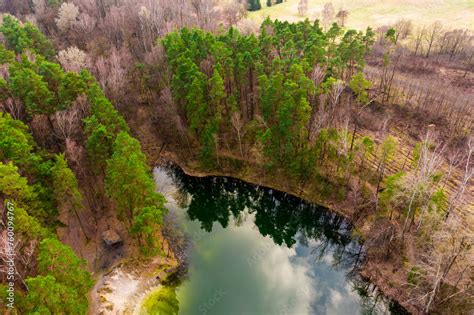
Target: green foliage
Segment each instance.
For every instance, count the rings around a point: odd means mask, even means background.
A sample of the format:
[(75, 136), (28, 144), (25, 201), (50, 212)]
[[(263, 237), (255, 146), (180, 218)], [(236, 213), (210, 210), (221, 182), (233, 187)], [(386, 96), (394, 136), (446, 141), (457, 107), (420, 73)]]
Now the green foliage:
[(165, 211), (163, 206), (163, 202), (160, 201), (157, 205), (148, 206), (141, 209), (137, 212), (133, 219), (131, 228), (131, 232), (139, 235), (146, 240), (146, 247), (141, 249), (146, 253), (152, 253), (156, 249), (155, 238), (155, 234), (157, 229), (162, 223), (162, 219)]
[(82, 196), (78, 188), (78, 183), (75, 175), (72, 171), (68, 166), (64, 154), (60, 154), (56, 156), (56, 160), (54, 165), (51, 169), (53, 182), (54, 194), (57, 204), (62, 204), (67, 206), (73, 209), (77, 209), (81, 207), (82, 201)]
[(2, 192), (3, 196), (12, 200), (21, 207), (22, 207), (28, 210), (28, 214), (43, 222), (51, 221), (51, 220), (55, 215), (55, 207), (47, 208), (48, 203), (41, 200), (40, 191), (37, 187), (43, 187), (40, 183), (33, 186), (29, 186), (27, 179), (24, 177), (20, 176), (18, 168), (11, 162), (4, 164), (0, 161), (0, 191)]
[[(61, 243), (46, 226), (54, 227), (56, 220), (56, 204), (74, 210), (81, 206), (82, 199), (74, 173), (69, 168), (63, 154), (59, 154), (53, 162), (48, 152), (42, 150), (35, 144), (27, 126), (23, 122), (13, 119), (8, 114), (0, 113), (0, 196), (2, 200), (9, 200), (14, 203), (16, 236), (23, 246), (19, 246), (18, 251), (32, 250), (38, 255), (33, 258), (37, 267), (30, 270), (37, 276), (25, 279), (28, 290), (27, 295), (19, 294), (16, 303), (17, 311), (22, 314), (84, 314), (87, 310), (87, 295), (93, 283), (92, 279), (86, 268), (85, 261), (78, 258), (70, 247)], [(88, 99), (91, 104), (90, 130), (94, 131), (104, 126), (111, 148), (116, 135), (122, 130), (128, 130), (126, 123), (105, 97), (90, 73), (83, 71), (79, 74), (66, 72), (56, 63), (49, 61), (55, 54), (51, 44), (39, 30), (29, 23), (21, 24), (16, 18), (6, 15), (0, 28), (4, 36), (7, 48), (0, 44), (0, 63), (9, 65), (9, 74), (6, 79), (0, 79), (1, 101), (9, 97), (23, 104), (29, 117), (41, 114), (51, 115), (59, 110), (66, 109), (81, 94), (87, 93)], [(158, 211), (157, 206), (154, 213), (151, 208), (144, 212), (142, 225), (147, 227), (159, 221), (156, 215)], [(35, 244), (40, 241), (39, 248), (26, 249), (28, 244)]]
[(41, 241), (39, 248), (38, 261), (38, 270), (40, 274), (53, 276), (57, 282), (66, 286), (72, 289), (77, 293), (78, 299), (85, 302), (87, 294), (93, 283), (91, 276), (86, 269), (85, 260), (79, 259), (69, 246), (63, 244), (55, 238), (48, 238)]
[(375, 144), (373, 139), (367, 136), (364, 136), (360, 141), (358, 144), (358, 146), (363, 153), (364, 157), (368, 157), (368, 155), (373, 153), (374, 151)]
[(190, 90), (187, 96), (187, 103), (186, 110), (187, 114), (190, 124), (190, 128), (196, 131), (198, 135), (201, 133), (204, 127), (208, 109), (206, 105), (205, 92), (206, 87), (205, 78), (203, 74), (199, 73), (193, 80), (190, 86)]
[(36, 196), (32, 188), (29, 186), (26, 178), (19, 175), (17, 166), (16, 168), (11, 161), (7, 164), (0, 162), (0, 190), (4, 196), (13, 200), (18, 203), (23, 204), (27, 204), (32, 200), (36, 199)]
[[(270, 167), (282, 165), (293, 175), (310, 177), (314, 169), (314, 163), (318, 157), (314, 142), (309, 141), (310, 133), (309, 126), (315, 112), (320, 93), (330, 93), (333, 84), (350, 76), (356, 70), (361, 72), (354, 76), (353, 85), (361, 100), (367, 97), (368, 82), (362, 76), (365, 55), (373, 41), (374, 33), (369, 29), (364, 33), (351, 30), (345, 32), (336, 25), (325, 33), (317, 21), (313, 24), (307, 21), (295, 23), (266, 20), (262, 24), (258, 38), (254, 35), (244, 36), (232, 28), (222, 35), (216, 35), (196, 29), (183, 29), (178, 32), (169, 33), (162, 41), (172, 74), (171, 87), (173, 97), (184, 119), (200, 144), (199, 157), (204, 167), (215, 167), (218, 162), (218, 151), (224, 142), (229, 147), (229, 134), (237, 132), (231, 118), (233, 113), (238, 112), (242, 125), (236, 129), (245, 131), (244, 145), (264, 154)], [(316, 66), (328, 70), (319, 86), (315, 86), (309, 76)], [(240, 133), (233, 138), (239, 139), (239, 148), (241, 140)], [(253, 1), (248, 4), (253, 7)]]
[(441, 213), (445, 213), (446, 209), (447, 211), (448, 199), (446, 193), (443, 188), (438, 188), (432, 195), (430, 199), (429, 206), (429, 210)]
[(0, 101), (4, 101), (7, 100), (10, 93), (8, 84), (5, 80), (0, 78)]
[(177, 315), (179, 312), (179, 302), (176, 295), (176, 288), (171, 286), (165, 286), (147, 296), (143, 303), (141, 312), (146, 314), (167, 315)]
[(380, 203), (385, 206), (383, 207), (389, 210), (392, 210), (391, 202), (395, 196), (397, 192), (401, 189), (401, 180), (405, 174), (404, 172), (399, 172), (395, 174), (387, 177), (385, 181), (385, 186), (384, 190), (380, 193)]
[(0, 44), (0, 64), (7, 64), (13, 62), (15, 57), (15, 53), (5, 48), (6, 47), (2, 44)]
[(57, 94), (60, 101), (63, 107), (66, 108), (70, 106), (72, 102), (76, 100), (79, 95), (85, 93), (87, 90), (87, 83), (85, 82), (83, 77), (78, 74), (74, 72), (67, 72), (61, 79)]
[(27, 306), (28, 314), (54, 315), (57, 314), (76, 314), (78, 315), (87, 313), (87, 300), (79, 295), (75, 290), (68, 286), (57, 281), (54, 276), (48, 275), (46, 276), (39, 276), (26, 279), (26, 283), (29, 289), (25, 302)]
[[(44, 223), (53, 221), (50, 219), (56, 215), (56, 210), (52, 198), (53, 191), (49, 185), (51, 164), (48, 160), (44, 161), (43, 158), (34, 151), (35, 145), (26, 125), (21, 121), (13, 119), (7, 114), (0, 113), (0, 159), (7, 163), (2, 165), (2, 170), (4, 173), (3, 182), (5, 193), (19, 202), (28, 210), (28, 213)], [(18, 167), (29, 176), (31, 183), (28, 183), (27, 179), (19, 175)]]
[(395, 43), (397, 38), (397, 33), (395, 29), (393, 28), (391, 28), (386, 32), (384, 37), (390, 41), (390, 42)]
[(164, 204), (165, 200), (163, 196), (155, 191), (155, 187), (154, 182), (147, 165), (145, 157), (141, 150), (140, 143), (126, 132), (120, 132), (115, 140), (112, 157), (107, 161), (106, 180), (106, 187), (107, 193), (116, 203), (117, 210), (122, 217), (125, 216), (128, 220), (130, 225), (131, 231), (146, 239), (147, 244), (149, 248), (154, 246), (154, 230), (162, 223), (162, 217), (165, 212)]
[(107, 162), (107, 171), (106, 184), (108, 195), (116, 201), (118, 210), (121, 214), (125, 214), (131, 219), (135, 211), (138, 211), (144, 204), (149, 192), (153, 190), (154, 185), (148, 173), (149, 171), (144, 154), (141, 151), (140, 145), (138, 141), (125, 132), (121, 132), (116, 139), (114, 145), (112, 157)]
[(423, 276), (423, 269), (417, 266), (414, 266), (408, 271), (407, 276), (407, 281), (410, 285), (414, 286), (418, 285)]
[(387, 136), (384, 140), (381, 146), (381, 157), (382, 163), (386, 163), (391, 161), (392, 160), (397, 147), (397, 143), (395, 138), (392, 136)]
[(17, 236), (21, 238), (35, 240), (39, 240), (51, 236), (51, 232), (44, 228), (38, 220), (34, 217), (29, 215), (25, 209), (16, 206), (14, 212), (15, 210), (15, 215), (16, 227), (15, 231)]
[[(59, 64), (46, 60), (44, 56), (30, 51), (19, 56), (18, 62), (8, 56), (3, 56), (5, 60), (10, 63), (9, 70), (9, 77), (7, 81), (0, 80), (0, 90), (5, 91), (5, 96), (10, 95), (20, 100), (25, 106), (27, 114), (30, 118), (35, 115), (44, 114), (50, 115), (57, 111), (68, 108), (75, 99), (81, 94), (86, 92), (88, 85), (87, 76), (81, 75), (71, 72), (65, 73)], [(2, 49), (0, 49), (0, 57), (7, 54), (2, 53)]]
[(14, 17), (10, 15), (5, 15), (3, 18), (3, 22), (0, 28), (0, 32), (2, 32), (6, 40), (7, 47), (19, 54), (28, 49), (32, 50), (48, 58), (52, 58), (56, 55), (53, 46), (43, 33), (40, 32), (34, 25), (29, 22), (24, 23), (23, 25)]
[(88, 138), (86, 144), (87, 151), (90, 157), (94, 162), (96, 170), (103, 171), (106, 165), (105, 161), (111, 157), (113, 149), (113, 145), (116, 137), (119, 132), (129, 130), (127, 124), (123, 118), (113, 106), (111, 102), (107, 99), (97, 83), (93, 82), (87, 92), (88, 99), (91, 104), (91, 116), (85, 119), (85, 131)]
[(28, 114), (32, 116), (45, 113), (46, 114), (53, 114), (57, 109), (53, 104), (54, 98), (54, 94), (49, 90), (47, 82), (44, 81), (42, 76), (38, 74), (30, 68), (25, 68), (18, 66), (10, 66), (10, 84), (13, 95), (23, 101)]
[(349, 84), (349, 86), (354, 93), (355, 93), (357, 101), (361, 104), (366, 105), (369, 101), (368, 93), (367, 91), (371, 86), (371, 82), (365, 79), (363, 74), (364, 73), (360, 72), (355, 75), (352, 78)]
[(47, 0), (47, 5), (50, 7), (58, 7), (65, 1), (63, 0)]
[[(123, 118), (114, 107), (110, 101), (106, 97), (103, 91), (99, 86), (97, 82), (92, 82), (87, 91), (88, 102), (89, 101), (91, 105), (91, 117), (96, 118), (98, 123), (102, 124), (108, 128), (113, 133), (117, 134), (121, 131), (128, 131), (128, 126)], [(88, 73), (81, 74), (87, 77)]]
[(9, 114), (0, 113), (0, 160), (5, 162), (12, 161), (19, 165), (23, 165), (28, 162), (31, 158), (34, 143), (31, 135), (28, 131), (28, 128), (22, 121), (13, 119)]

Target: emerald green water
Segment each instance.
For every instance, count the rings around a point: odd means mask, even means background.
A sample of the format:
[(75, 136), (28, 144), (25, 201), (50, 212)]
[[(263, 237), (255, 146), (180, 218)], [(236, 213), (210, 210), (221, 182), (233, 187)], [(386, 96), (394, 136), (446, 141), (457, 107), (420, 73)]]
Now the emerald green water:
[(178, 169), (173, 168), (167, 169), (155, 169), (155, 178), (160, 189), (167, 197), (171, 217), (188, 236), (189, 244), (187, 251), (188, 275), (176, 292), (179, 303), (179, 314), (190, 315), (198, 314), (235, 315), (264, 315), (283, 314), (294, 315), (317, 314), (389, 314), (389, 303), (381, 296), (375, 298), (371, 286), (351, 274), (362, 258), (360, 247), (351, 235), (351, 227), (340, 217), (319, 206), (306, 203), (299, 199), (280, 192), (222, 177), (199, 178), (187, 176)]

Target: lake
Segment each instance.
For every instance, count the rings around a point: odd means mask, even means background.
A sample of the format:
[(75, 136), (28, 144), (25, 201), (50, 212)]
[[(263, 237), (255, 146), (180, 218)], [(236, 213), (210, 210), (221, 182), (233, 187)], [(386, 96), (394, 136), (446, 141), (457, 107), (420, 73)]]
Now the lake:
[(155, 168), (154, 174), (159, 189), (168, 199), (169, 218), (187, 235), (187, 252), (188, 274), (176, 291), (176, 296), (179, 303), (179, 314), (255, 315), (356, 314), (383, 314), (398, 313), (396, 306), (381, 296), (375, 288), (357, 276), (357, 267), (363, 259), (363, 251), (346, 220), (327, 209), (281, 192), (225, 177), (209, 177), (199, 178), (186, 175), (177, 167)]

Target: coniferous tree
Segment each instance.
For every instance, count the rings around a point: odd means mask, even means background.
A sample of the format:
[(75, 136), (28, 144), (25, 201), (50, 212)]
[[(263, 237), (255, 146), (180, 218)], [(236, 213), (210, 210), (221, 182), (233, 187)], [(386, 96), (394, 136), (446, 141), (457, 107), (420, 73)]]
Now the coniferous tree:
[(117, 210), (121, 216), (127, 218), (131, 232), (138, 234), (140, 240), (145, 239), (149, 248), (144, 247), (143, 250), (153, 249), (154, 243), (154, 235), (155, 229), (162, 223), (162, 217), (166, 211), (164, 207), (164, 197), (155, 191), (155, 185), (146, 162), (145, 156), (141, 150), (140, 143), (126, 132), (122, 132), (118, 134), (114, 144), (113, 153), (111, 157), (107, 162), (106, 179), (106, 187), (107, 193), (116, 203)]
[(45, 276), (39, 276), (25, 280), (29, 290), (24, 302), (28, 311), (32, 314), (61, 314), (65, 313), (70, 314), (75, 314), (79, 315), (87, 312), (87, 300), (82, 297), (82, 299), (75, 290), (63, 284), (57, 282), (54, 276), (49, 275)]
[(83, 233), (86, 238), (89, 239), (87, 235), (78, 211), (81, 209), (83, 197), (78, 188), (78, 183), (75, 175), (69, 167), (63, 153), (56, 156), (56, 160), (54, 165), (51, 169), (53, 181), (54, 195), (55, 196), (57, 205), (61, 208), (63, 208), (67, 211), (73, 212), (77, 219)]
[(28, 128), (22, 121), (14, 119), (8, 114), (0, 113), (0, 161), (7, 162), (9, 161), (14, 162), (18, 165), (23, 165), (30, 160), (33, 149), (33, 140), (31, 135), (28, 131)]
[(2, 32), (5, 37), (7, 43), (7, 47), (17, 53), (21, 53), (26, 49), (30, 49), (48, 58), (52, 58), (56, 55), (53, 46), (43, 33), (40, 32), (34, 25), (29, 22), (22, 24), (19, 20), (8, 14), (3, 17), (3, 22), (0, 28), (0, 32)]
[(261, 9), (261, 5), (260, 0), (249, 0), (248, 3), (248, 10), (251, 11), (256, 11)]

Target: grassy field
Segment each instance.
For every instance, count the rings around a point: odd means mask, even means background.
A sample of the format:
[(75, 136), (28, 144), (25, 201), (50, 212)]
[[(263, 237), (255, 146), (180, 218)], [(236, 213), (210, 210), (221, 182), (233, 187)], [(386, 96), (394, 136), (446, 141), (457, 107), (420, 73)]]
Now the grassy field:
[(249, 18), (259, 24), (265, 17), (269, 16), (273, 19), (292, 21), (301, 20), (305, 18), (314, 19), (320, 18), (323, 7), (325, 3), (332, 2), (336, 12), (342, 8), (349, 11), (349, 16), (346, 25), (351, 28), (364, 29), (369, 25), (373, 27), (394, 23), (398, 20), (403, 19), (407, 19), (412, 20), (415, 25), (428, 25), (438, 20), (442, 22), (445, 27), (450, 29), (461, 28), (466, 28), (474, 30), (474, 0), (377, 0), (363, 0), (359, 1), (339, 0), (308, 0), (308, 11), (305, 17), (298, 16), (298, 4), (299, 0), (286, 0), (286, 2), (270, 7), (266, 7), (266, 0), (261, 0), (262, 5), (262, 9), (258, 11), (249, 13)]

